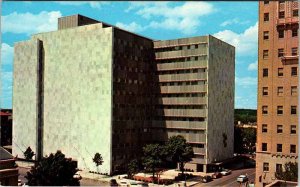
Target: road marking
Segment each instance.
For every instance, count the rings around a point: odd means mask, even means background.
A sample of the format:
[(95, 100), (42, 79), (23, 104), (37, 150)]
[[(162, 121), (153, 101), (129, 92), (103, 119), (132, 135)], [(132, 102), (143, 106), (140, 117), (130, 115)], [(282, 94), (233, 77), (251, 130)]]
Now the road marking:
[[(225, 186), (223, 187), (230, 186), (230, 184), (237, 183), (236, 179), (235, 181), (232, 182), (228, 184), (222, 186)], [(248, 175), (248, 178), (253, 175), (255, 174), (255, 170), (252, 174)]]

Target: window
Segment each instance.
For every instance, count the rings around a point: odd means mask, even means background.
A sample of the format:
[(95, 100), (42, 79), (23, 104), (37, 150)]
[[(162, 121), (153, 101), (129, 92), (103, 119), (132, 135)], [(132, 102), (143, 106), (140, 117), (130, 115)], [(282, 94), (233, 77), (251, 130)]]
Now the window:
[(277, 106), (277, 115), (282, 115), (283, 113), (283, 106)]
[(269, 0), (264, 0), (264, 4), (269, 4)]
[(297, 96), (297, 86), (291, 86), (291, 96)]
[(284, 56), (284, 49), (280, 48), (282, 49), (278, 49), (278, 57), (280, 57)]
[(262, 133), (267, 133), (267, 124), (262, 124)]
[(296, 10), (293, 10), (293, 17), (298, 17), (298, 9), (294, 9)]
[(296, 145), (291, 144), (290, 147), (290, 153), (296, 153)]
[(264, 40), (268, 40), (269, 38), (269, 32), (268, 31), (264, 31), (263, 34), (263, 38)]
[(291, 125), (291, 129), (290, 133), (292, 134), (296, 134), (296, 125)]
[(285, 12), (284, 11), (280, 11), (279, 13), (279, 17), (280, 19), (285, 17)]
[(198, 47), (198, 45), (195, 45), (195, 49), (199, 48)]
[(263, 59), (267, 59), (268, 57), (268, 50), (263, 50)]
[(262, 106), (262, 114), (268, 114), (268, 106)]
[(278, 76), (281, 77), (283, 76), (283, 68), (278, 68)]
[(263, 95), (266, 96), (268, 95), (268, 87), (263, 87)]
[(277, 144), (277, 152), (282, 152), (282, 144)]
[(291, 49), (292, 53), (292, 56), (296, 56), (298, 53), (298, 49), (299, 48), (295, 47)]
[(291, 113), (292, 115), (297, 114), (297, 106), (291, 106)]
[(269, 69), (265, 68), (263, 70), (263, 77), (268, 77), (268, 70)]
[(285, 0), (279, 0), (279, 2), (280, 4), (285, 2)]
[(277, 87), (277, 95), (279, 96), (283, 96), (283, 87)]
[(267, 143), (262, 143), (262, 151), (267, 151)]
[(278, 37), (280, 38), (284, 38), (284, 30), (278, 30)]
[(276, 164), (276, 172), (278, 172), (282, 171), (282, 164)]
[(264, 13), (264, 21), (269, 21), (269, 13)]
[(190, 46), (187, 46), (187, 49), (190, 49)]
[(298, 35), (298, 29), (297, 28), (293, 28), (292, 31), (292, 37), (297, 37)]
[(263, 171), (269, 171), (269, 163), (265, 163), (264, 161), (263, 166)]
[(291, 70), (291, 76), (297, 76), (297, 67), (292, 67)]
[(281, 125), (277, 125), (277, 133), (283, 133), (283, 126)]

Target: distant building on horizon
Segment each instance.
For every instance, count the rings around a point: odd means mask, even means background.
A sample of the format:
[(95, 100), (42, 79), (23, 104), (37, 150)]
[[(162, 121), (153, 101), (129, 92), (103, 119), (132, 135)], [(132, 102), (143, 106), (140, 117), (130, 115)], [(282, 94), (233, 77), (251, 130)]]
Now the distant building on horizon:
[(258, 57), (258, 99), (257, 114), (258, 118), (256, 162), (256, 187), (265, 186), (277, 180), (275, 176), (276, 171), (283, 170), (285, 162), (298, 162), (298, 135), (299, 123), (298, 119), (299, 111), (298, 103), (299, 91), (298, 63), (299, 59), (298, 50), (299, 41), (298, 32), (299, 28), (298, 1), (259, 1), (259, 28), (258, 32), (259, 36)]
[(15, 47), (13, 93), (13, 121), (14, 125), (13, 136), (13, 155), (23, 156), (23, 152), (29, 146), (34, 149), (38, 159), (45, 155), (58, 150), (78, 161), (78, 167), (83, 170), (98, 171), (92, 159), (97, 152), (102, 155), (104, 162), (98, 170), (102, 173), (112, 174), (123, 170), (131, 159), (141, 156), (143, 146), (150, 143), (162, 143), (169, 137), (173, 135), (183, 135), (193, 147), (196, 156), (186, 167), (194, 170), (207, 172), (214, 169), (214, 163), (233, 157), (234, 112), (234, 89), (235, 49), (230, 45), (211, 36), (203, 36), (162, 41), (156, 41), (80, 15), (59, 18), (58, 31), (33, 35), (30, 40), (17, 43)]

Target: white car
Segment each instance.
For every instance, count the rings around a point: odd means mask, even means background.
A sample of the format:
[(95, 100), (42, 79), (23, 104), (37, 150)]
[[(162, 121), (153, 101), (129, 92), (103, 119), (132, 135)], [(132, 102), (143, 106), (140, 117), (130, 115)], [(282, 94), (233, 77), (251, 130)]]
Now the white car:
[(220, 172), (223, 176), (225, 176), (231, 174), (231, 170), (225, 169), (224, 170)]
[(248, 177), (245, 175), (241, 175), (237, 178), (237, 182), (243, 183), (248, 181)]

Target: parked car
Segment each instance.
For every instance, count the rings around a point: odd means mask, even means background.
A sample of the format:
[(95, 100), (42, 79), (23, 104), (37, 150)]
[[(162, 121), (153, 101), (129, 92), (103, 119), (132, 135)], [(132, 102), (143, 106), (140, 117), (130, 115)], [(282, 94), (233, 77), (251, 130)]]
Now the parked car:
[(245, 175), (239, 175), (241, 176), (237, 177), (237, 182), (243, 183), (248, 181), (248, 177)]
[(149, 186), (148, 183), (139, 183), (138, 182), (137, 187), (148, 187)]
[(215, 172), (212, 176), (213, 179), (216, 179), (222, 177), (222, 174), (219, 172)]
[(117, 179), (111, 179), (110, 182), (110, 186), (112, 187), (119, 186), (116, 180)]
[(120, 182), (120, 186), (129, 186), (128, 182), (125, 180), (121, 180)]
[(212, 177), (207, 175), (203, 177), (201, 177), (201, 181), (202, 183), (206, 183), (212, 181)]
[(224, 170), (220, 172), (223, 176), (225, 176), (231, 174), (231, 170), (227, 169), (224, 169)]

